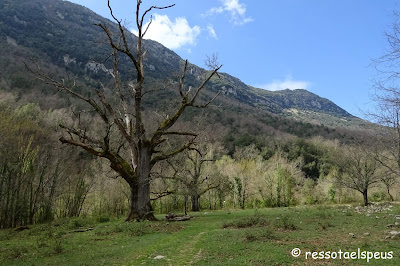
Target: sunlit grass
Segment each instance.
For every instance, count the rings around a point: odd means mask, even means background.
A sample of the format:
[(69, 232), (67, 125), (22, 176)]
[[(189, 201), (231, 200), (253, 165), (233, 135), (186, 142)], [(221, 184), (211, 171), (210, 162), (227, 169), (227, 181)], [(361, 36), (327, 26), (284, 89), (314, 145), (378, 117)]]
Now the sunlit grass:
[(364, 260), (342, 260), (310, 261), (301, 256), (297, 258), (292, 257), (290, 253), (293, 248), (300, 248), (303, 252), (312, 251), (355, 251), (359, 248), (368, 251), (394, 251), (393, 260), (372, 260), (368, 264), (399, 265), (400, 246), (399, 239), (385, 239), (388, 230), (387, 225), (395, 222), (395, 214), (400, 214), (400, 208), (397, 204), (393, 210), (369, 215), (355, 212), (346, 206), (318, 206), (285, 208), (204, 212), (196, 213), (191, 221), (179, 222), (141, 222), (125, 223), (122, 219), (104, 218), (83, 219), (79, 218), (57, 221), (50, 224), (32, 226), (30, 229), (18, 232), (11, 230), (0, 230), (0, 265), (138, 265), (142, 264), (161, 265), (267, 265), (325, 263), (332, 264), (366, 264)]

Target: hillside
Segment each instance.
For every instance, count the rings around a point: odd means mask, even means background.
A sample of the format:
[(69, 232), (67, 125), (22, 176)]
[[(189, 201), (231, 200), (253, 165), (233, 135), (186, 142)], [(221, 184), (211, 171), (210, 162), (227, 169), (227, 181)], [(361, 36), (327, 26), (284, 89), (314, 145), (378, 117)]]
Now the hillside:
[[(55, 91), (32, 79), (23, 66), (23, 62), (29, 61), (28, 57), (33, 57), (51, 74), (62, 77), (66, 73), (83, 83), (83, 89), (90, 93), (93, 88), (106, 86), (110, 79), (111, 60), (105, 60), (109, 54), (108, 47), (103, 44), (104, 36), (98, 27), (92, 25), (99, 22), (109, 24), (112, 30), (116, 26), (110, 21), (81, 6), (60, 0), (3, 0), (0, 4), (0, 43), (3, 48), (0, 53), (0, 88), (19, 94), (20, 99), (31, 95), (45, 108), (56, 108), (68, 105), (68, 101), (54, 100)], [(279, 132), (304, 137), (320, 135), (326, 138), (345, 138), (353, 133), (347, 129), (358, 129), (364, 126), (365, 122), (353, 116), (330, 101), (305, 90), (288, 90), (272, 92), (249, 86), (229, 74), (223, 73), (219, 79), (212, 79), (205, 93), (206, 96), (216, 92), (223, 91), (217, 102), (218, 107), (208, 111), (211, 123), (224, 128), (223, 132), (235, 132), (239, 135), (275, 135)], [(145, 69), (148, 87), (157, 86), (177, 75), (182, 68), (183, 60), (175, 53), (156, 42), (147, 40), (144, 44), (148, 52), (145, 62)], [(186, 80), (188, 86), (195, 85), (206, 70), (191, 64)], [(158, 102), (169, 99), (173, 93), (164, 92), (148, 99), (147, 103), (151, 108)], [(127, 65), (121, 71), (126, 82), (135, 79), (129, 71), (129, 66), (125, 58), (121, 58), (121, 65)], [(130, 41), (134, 43), (136, 38), (133, 34), (129, 34)], [(193, 114), (188, 114), (185, 119), (189, 119)], [(338, 130), (332, 127), (348, 128)], [(53, 97), (51, 102), (45, 97)]]

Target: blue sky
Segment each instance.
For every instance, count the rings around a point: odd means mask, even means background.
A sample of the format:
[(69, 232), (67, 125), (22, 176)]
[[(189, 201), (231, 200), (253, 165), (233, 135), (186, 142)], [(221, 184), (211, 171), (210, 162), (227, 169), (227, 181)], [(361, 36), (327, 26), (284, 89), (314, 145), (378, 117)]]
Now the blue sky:
[[(376, 75), (376, 70), (371, 66), (371, 60), (384, 54), (387, 47), (384, 32), (389, 30), (394, 19), (393, 12), (399, 5), (397, 0), (266, 0), (262, 1), (246, 0), (143, 0), (143, 7), (177, 4), (171, 9), (153, 11), (153, 22), (146, 37), (160, 42), (177, 53), (184, 59), (203, 67), (207, 55), (218, 54), (220, 62), (224, 65), (222, 71), (230, 74), (253, 86), (270, 90), (303, 88), (331, 100), (352, 114), (363, 116), (361, 110), (371, 109), (372, 80)], [(134, 25), (135, 0), (111, 0), (111, 4), (117, 17), (126, 20), (127, 26), (133, 30)], [(110, 18), (106, 0), (72, 0), (105, 17)]]

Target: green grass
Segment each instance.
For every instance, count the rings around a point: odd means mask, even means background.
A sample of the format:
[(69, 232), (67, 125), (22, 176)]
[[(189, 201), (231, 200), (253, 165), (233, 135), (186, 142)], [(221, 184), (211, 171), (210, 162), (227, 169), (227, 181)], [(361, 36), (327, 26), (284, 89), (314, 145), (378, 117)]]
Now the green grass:
[[(126, 223), (121, 220), (105, 217), (89, 219), (66, 219), (47, 224), (33, 226), (28, 230), (18, 232), (11, 230), (0, 230), (0, 265), (181, 265), (273, 265), (346, 264), (365, 265), (366, 260), (306, 260), (304, 256), (306, 251), (355, 251), (359, 248), (364, 251), (394, 251), (394, 258), (390, 260), (370, 260), (369, 265), (400, 265), (400, 239), (385, 239), (388, 230), (386, 226), (395, 222), (394, 214), (400, 214), (400, 206), (396, 204), (394, 210), (368, 216), (349, 210), (347, 206), (319, 206), (250, 210), (202, 212), (195, 214), (193, 220), (182, 222), (140, 222)], [(292, 248), (300, 248), (303, 254), (298, 258), (291, 257)], [(82, 229), (93, 229), (83, 232), (75, 232)], [(158, 256), (164, 256), (159, 259), (153, 259)]]

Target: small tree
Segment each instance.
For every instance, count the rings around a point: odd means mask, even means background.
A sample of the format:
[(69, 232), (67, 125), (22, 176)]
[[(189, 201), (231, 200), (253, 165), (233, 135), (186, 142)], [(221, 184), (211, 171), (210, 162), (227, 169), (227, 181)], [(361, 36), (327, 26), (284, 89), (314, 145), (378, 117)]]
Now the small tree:
[(390, 190), (397, 182), (397, 176), (391, 173), (384, 173), (381, 178), (381, 182), (384, 186), (389, 197), (390, 201), (394, 201), (394, 198), (390, 191)]
[(368, 199), (368, 190), (373, 187), (378, 185), (380, 181), (380, 176), (378, 172), (380, 165), (370, 154), (366, 153), (360, 148), (353, 148), (349, 147), (349, 148), (341, 150), (341, 154), (336, 154), (337, 163), (337, 167), (334, 174), (335, 179), (338, 184), (343, 187), (349, 188), (355, 190), (359, 192), (363, 195), (364, 205), (366, 206), (369, 204)]
[[(218, 188), (222, 185), (220, 179), (206, 167), (206, 164), (210, 164), (215, 161), (214, 156), (214, 149), (204, 146), (201, 153), (200, 149), (189, 150), (185, 154), (181, 154), (180, 158), (173, 160), (168, 160), (164, 166), (163, 169), (170, 168), (163, 171), (165, 173), (154, 173), (155, 176), (165, 180), (171, 180), (176, 188), (172, 190), (174, 195), (183, 195), (185, 200), (185, 215), (187, 211), (186, 201), (190, 196), (191, 210), (195, 212), (200, 210), (200, 197), (210, 190)], [(173, 193), (168, 193), (168, 189), (164, 192), (164, 196)]]
[(219, 186), (218, 180), (209, 176), (205, 173), (204, 168), (207, 163), (215, 161), (212, 155), (212, 150), (203, 155), (196, 151), (189, 151), (187, 154), (187, 162), (188, 166), (187, 167), (186, 176), (180, 180), (184, 184), (191, 199), (191, 211), (200, 211), (200, 196), (206, 193), (206, 192)]
[[(137, 219), (155, 219), (150, 201), (151, 170), (155, 164), (192, 148), (197, 134), (194, 132), (176, 131), (172, 129), (184, 112), (188, 107), (205, 108), (218, 96), (202, 104), (197, 103), (198, 96), (212, 77), (216, 75), (221, 66), (216, 64), (197, 88), (186, 87), (184, 82), (189, 62), (185, 61), (182, 74), (176, 84), (180, 99), (180, 104), (172, 114), (165, 115), (163, 120), (154, 129), (145, 123), (153, 118), (143, 111), (143, 98), (155, 89), (145, 87), (144, 61), (146, 56), (143, 39), (151, 24), (144, 25), (145, 17), (154, 9), (166, 9), (174, 5), (162, 7), (152, 6), (141, 13), (142, 0), (137, 0), (135, 21), (138, 34), (135, 46), (128, 42), (131, 38), (119, 20), (114, 15), (109, 0), (108, 5), (112, 17), (117, 25), (117, 33), (112, 32), (108, 26), (101, 23), (96, 25), (105, 33), (110, 48), (113, 61), (113, 69), (112, 74), (114, 82), (111, 92), (111, 97), (107, 96), (104, 90), (96, 90), (97, 98), (88, 97), (78, 92), (76, 81), (71, 85), (67, 82), (59, 81), (47, 76), (39, 71), (32, 71), (38, 79), (54, 86), (60, 90), (66, 92), (89, 105), (101, 122), (102, 130), (96, 130), (83, 126), (78, 123), (72, 126), (60, 125), (68, 135), (60, 138), (60, 142), (79, 147), (96, 156), (107, 159), (110, 163), (110, 167), (129, 184), (131, 192), (130, 201), (130, 211), (126, 221)], [(119, 69), (119, 61), (121, 56), (127, 57), (136, 76), (136, 81), (131, 83), (121, 81)], [(185, 139), (180, 141), (181, 145), (172, 147), (166, 144), (169, 137), (180, 137)], [(117, 99), (112, 98), (112, 94), (116, 95)]]
[(235, 153), (234, 156), (236, 162), (235, 167), (235, 173), (234, 177), (236, 190), (240, 207), (243, 209), (245, 209), (246, 204), (255, 192), (253, 187), (255, 186), (254, 181), (257, 175), (257, 161), (261, 159), (260, 152), (255, 146), (254, 144), (241, 148), (238, 148)]

